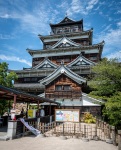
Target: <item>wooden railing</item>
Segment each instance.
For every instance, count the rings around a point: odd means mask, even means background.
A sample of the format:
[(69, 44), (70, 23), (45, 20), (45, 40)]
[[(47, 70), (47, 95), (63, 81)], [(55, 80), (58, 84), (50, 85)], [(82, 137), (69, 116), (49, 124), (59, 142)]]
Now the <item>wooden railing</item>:
[(66, 90), (62, 91), (48, 90), (46, 92), (46, 97), (49, 98), (77, 98), (81, 97), (81, 91), (76, 91), (70, 90), (64, 91)]
[[(16, 135), (22, 134), (28, 132), (28, 129), (24, 126), (20, 120), (17, 120), (17, 126)], [(26, 122), (28, 122), (28, 124), (36, 128), (37, 126), (37, 118), (28, 118), (30, 119), (25, 119)]]
[[(40, 120), (39, 121), (42, 125), (42, 123), (47, 124), (53, 121), (54, 121), (54, 116), (43, 116), (45, 117), (40, 117), (40, 119), (38, 118), (30, 118), (24, 120), (27, 122), (29, 122), (27, 123), (35, 128), (38, 128), (37, 121), (38, 123), (38, 119)], [(17, 123), (16, 132), (16, 136), (21, 136), (26, 134), (24, 133), (28, 133), (29, 131), (18, 118)]]

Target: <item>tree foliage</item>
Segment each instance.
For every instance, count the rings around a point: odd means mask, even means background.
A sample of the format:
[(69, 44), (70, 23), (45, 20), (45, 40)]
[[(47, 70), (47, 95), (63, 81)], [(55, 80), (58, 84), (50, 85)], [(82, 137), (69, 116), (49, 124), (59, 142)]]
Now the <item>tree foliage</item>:
[(118, 127), (119, 125), (120, 127), (121, 121), (121, 92), (119, 92), (113, 96), (109, 98), (108, 99), (107, 103), (105, 105), (105, 109), (103, 111), (104, 116), (107, 116), (110, 124), (111, 124)]
[(90, 80), (90, 85), (92, 89), (92, 92), (90, 93), (91, 97), (92, 95), (96, 98), (97, 97), (107, 101), (105, 104), (105, 106), (103, 112), (104, 117), (113, 125), (119, 126), (117, 125), (121, 124), (121, 63), (118, 62), (117, 59), (110, 59), (112, 60), (103, 59), (100, 63), (93, 67), (92, 70), (94, 74), (94, 75), (91, 81)]
[(8, 64), (5, 62), (1, 63), (0, 64), (0, 84), (4, 86), (10, 87), (14, 87), (13, 86), (12, 80), (13, 82), (16, 78), (17, 80), (17, 76), (15, 72), (12, 72), (8, 73)]
[[(15, 72), (10, 72), (9, 74), (8, 69), (8, 64), (6, 62), (2, 62), (1, 64), (0, 62), (0, 84), (4, 86), (11, 87), (13, 87), (13, 81), (17, 79), (17, 76)], [(4, 114), (2, 113), (6, 111), (7, 111), (8, 105), (8, 101), (7, 101), (3, 99), (4, 100), (0, 100), (0, 115)]]
[(121, 64), (116, 61), (118, 60), (114, 59), (111, 60), (103, 59), (103, 61), (102, 61), (98, 64), (92, 68), (93, 73), (94, 71), (94, 76), (92, 80), (90, 81), (90, 85), (93, 89), (93, 94), (99, 96), (112, 96), (115, 92), (120, 91), (121, 91)]

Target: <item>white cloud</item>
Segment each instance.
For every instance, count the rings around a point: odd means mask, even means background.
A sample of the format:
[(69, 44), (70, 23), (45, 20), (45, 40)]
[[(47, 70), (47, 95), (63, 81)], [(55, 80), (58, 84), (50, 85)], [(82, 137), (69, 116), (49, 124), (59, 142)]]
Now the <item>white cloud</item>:
[(12, 17), (8, 14), (2, 14), (4, 15), (0, 14), (0, 18), (4, 18), (7, 19)]
[(114, 20), (110, 17), (107, 19), (110, 21)]
[(103, 12), (101, 11), (98, 12), (100, 13), (98, 14), (103, 15)]
[[(5, 5), (3, 5), (4, 6), (0, 11), (0, 16), (1, 18), (10, 19), (8, 18), (14, 19), (18, 21), (20, 26), (16, 27), (15, 29), (17, 34), (20, 32), (27, 31), (31, 33), (36, 35), (40, 33), (41, 34), (47, 34), (50, 30), (48, 23), (53, 23), (57, 21), (59, 21), (63, 18), (60, 19), (62, 12), (64, 15), (67, 11), (68, 16), (70, 17), (82, 14), (82, 15), (86, 15), (94, 13), (98, 11), (98, 13), (102, 14), (104, 11), (103, 7), (104, 8), (107, 4), (109, 4), (104, 1), (100, 2), (99, 0), (84, 0), (86, 1), (78, 0), (69, 0), (71, 1), (62, 0), (60, 5), (53, 5), (56, 7), (51, 6), (49, 1), (46, 3), (38, 1), (32, 1), (33, 6), (31, 6), (31, 9), (27, 9), (28, 5), (28, 1), (24, 0), (19, 0), (13, 1), (15, 0), (9, 0), (10, 7), (5, 9)], [(111, 29), (111, 25), (108, 25), (99, 35), (99, 32), (97, 36), (95, 39), (96, 42), (100, 42), (105, 39), (105, 43), (106, 43), (104, 47), (105, 51), (104, 53), (108, 53), (110, 51), (114, 49), (118, 50), (120, 48), (121, 38), (121, 22), (117, 22), (117, 29)], [(0, 38), (1, 39), (8, 39), (12, 37), (8, 35), (3, 36), (1, 33)], [(105, 13), (105, 17), (112, 21), (112, 17), (108, 16), (107, 17)], [(9, 5), (4, 0), (3, 3), (5, 3), (7, 7)], [(20, 8), (21, 3), (24, 4)], [(120, 9), (117, 13), (121, 13)], [(88, 26), (84, 28), (86, 28), (91, 25), (86, 25)], [(2, 5), (1, 4), (0, 9), (2, 6)], [(101, 11), (99, 11), (100, 7)], [(113, 4), (112, 2), (111, 5)]]
[(89, 1), (87, 6), (86, 9), (87, 10), (89, 11), (90, 10), (98, 3), (98, 0), (92, 0), (90, 1)]
[(62, 1), (62, 3), (58, 5), (57, 4), (57, 8), (58, 8), (66, 12), (67, 10), (68, 7), (69, 9), (69, 3), (66, 1)]
[(1, 40), (10, 39), (14, 39), (16, 37), (13, 35), (1, 34), (0, 33), (0, 38)]
[(75, 16), (75, 14), (76, 14), (79, 13), (77, 14), (88, 15), (89, 14), (89, 10), (90, 12), (98, 2), (100, 0), (90, 0), (92, 1), (88, 0), (83, 1), (79, 0), (72, 0), (71, 3), (67, 2), (68, 1), (64, 1), (57, 7), (60, 8), (64, 11), (66, 11), (69, 16)]
[(36, 14), (30, 14), (32, 13), (25, 12), (24, 16), (20, 16), (19, 19), (21, 23), (21, 29), (24, 30), (25, 30), (36, 35), (40, 33), (41, 32), (42, 34), (47, 33), (48, 29), (49, 31), (49, 26), (47, 26), (49, 21), (49, 18), (47, 13), (43, 12), (42, 12), (39, 10), (34, 13)]
[(86, 11), (85, 13), (84, 3), (83, 3), (79, 0), (72, 0), (72, 1), (69, 7), (67, 7), (67, 14), (70, 16), (72, 16), (76, 13), (80, 13), (86, 15), (87, 13)]
[[(24, 4), (21, 8), (19, 4), (22, 2), (16, 0), (16, 3), (12, 2), (9, 3), (12, 5), (10, 5), (13, 9), (8, 10), (10, 9), (7, 6), (6, 9), (4, 9), (2, 8), (0, 12), (0, 18), (9, 19), (13, 19), (19, 22), (19, 24), (18, 28), (16, 28), (17, 31), (15, 32), (19, 32), (28, 31), (29, 33), (36, 34), (36, 35), (40, 33), (43, 34), (48, 33), (49, 28), (48, 23), (49, 23), (51, 19), (51, 21), (55, 20), (56, 16), (59, 12), (60, 11), (52, 9), (52, 7), (47, 6), (43, 3), (43, 4), (38, 1), (35, 3), (34, 1), (33, 4), (34, 4), (32, 10), (32, 11), (26, 8), (26, 4), (27, 5), (25, 0), (23, 0)], [(5, 5), (7, 5), (6, 2)], [(46, 8), (48, 7), (48, 9)], [(19, 27), (19, 31), (18, 29)]]
[(106, 56), (109, 60), (110, 59), (117, 58), (120, 62), (121, 60), (121, 51), (117, 51), (119, 52), (112, 53)]
[(15, 53), (20, 56), (23, 52), (20, 50), (19, 46), (15, 47), (17, 46), (13, 46), (10, 44), (11, 45), (7, 44), (3, 44), (3, 48), (1, 48), (0, 50), (1, 54), (3, 54), (3, 50), (4, 48), (4, 55), (5, 53), (9, 55), (10, 55)]
[(120, 29), (121, 28), (121, 21), (117, 23), (117, 25)]
[(105, 29), (101, 32), (102, 35), (111, 30), (111, 28), (112, 24), (107, 25), (105, 24), (101, 27)]
[(117, 14), (121, 14), (121, 10), (119, 10), (115, 13)]
[[(53, 7), (49, 1), (46, 3), (41, 3), (40, 1), (32, 2), (34, 1), (30, 2), (33, 4), (32, 9), (32, 10), (27, 9), (28, 3), (27, 1), (23, 0), (16, 0), (16, 2), (14, 1), (9, 1), (10, 5), (12, 9), (6, 7), (6, 9), (0, 9), (3, 11), (0, 11), (0, 17), (7, 19), (11, 18), (16, 20), (19, 21), (19, 25), (18, 28), (15, 29), (17, 33), (19, 32), (28, 31), (28, 32), (36, 35), (40, 33), (43, 34), (48, 34), (48, 33), (50, 30), (48, 23), (53, 22), (59, 21), (60, 17), (60, 13), (62, 13), (66, 14), (66, 11), (69, 17), (74, 17), (76, 13), (77, 14), (88, 15), (93, 10), (94, 12), (97, 11), (100, 6), (104, 4), (98, 1), (100, 0), (87, 0), (83, 1), (79, 0), (69, 0), (71, 1), (62, 0), (60, 4), (56, 5), (55, 6), (54, 10)], [(21, 2), (23, 4), (21, 8), (20, 6)]]
[(31, 66), (31, 62), (28, 61), (24, 59), (18, 58), (20, 57), (12, 56), (0, 55), (0, 59), (4, 61), (13, 61), (23, 63), (29, 65), (27, 66)]
[(117, 24), (117, 28), (115, 29), (111, 28), (111, 24), (105, 28), (102, 32), (95, 37), (95, 41), (98, 42), (102, 41), (103, 40), (105, 41), (104, 52), (103, 50), (104, 54), (108, 55), (106, 54), (113, 52), (114, 55), (115, 53), (115, 51), (119, 51), (121, 46), (121, 22), (118, 22)]
[(113, 29), (109, 30), (109, 32), (104, 36), (104, 40), (107, 41), (105, 42), (111, 45), (113, 45), (120, 46), (121, 44), (121, 29), (119, 28), (117, 29)]

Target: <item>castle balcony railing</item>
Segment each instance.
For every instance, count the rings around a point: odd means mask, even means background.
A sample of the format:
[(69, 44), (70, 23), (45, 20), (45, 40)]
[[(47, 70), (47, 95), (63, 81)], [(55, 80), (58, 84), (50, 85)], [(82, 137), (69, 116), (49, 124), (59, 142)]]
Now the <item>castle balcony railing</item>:
[[(71, 29), (67, 28), (69, 29), (61, 29), (56, 31), (56, 35), (57, 34), (69, 33), (73, 33), (82, 32), (80, 29), (74, 28), (69, 28)], [(52, 33), (51, 35), (53, 35)]]
[(44, 86), (42, 85), (39, 84), (41, 83), (15, 83), (14, 86), (16, 88), (20, 88), (21, 89), (25, 88), (26, 90), (26, 88), (39, 89), (44, 89)]
[(19, 79), (20, 78), (27, 77), (41, 77), (46, 76), (53, 72), (55, 70), (51, 69), (47, 69), (49, 70), (41, 70), (34, 72), (22, 73), (18, 74)]
[(78, 67), (76, 68), (72, 67), (71, 70), (78, 74), (90, 74), (91, 73), (91, 69), (87, 70), (82, 69)]

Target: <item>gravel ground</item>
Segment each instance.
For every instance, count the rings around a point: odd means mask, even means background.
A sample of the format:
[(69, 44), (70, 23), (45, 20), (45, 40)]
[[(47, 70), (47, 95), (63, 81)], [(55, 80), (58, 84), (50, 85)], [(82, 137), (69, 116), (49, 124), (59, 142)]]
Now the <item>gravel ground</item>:
[(24, 137), (12, 140), (6, 141), (0, 141), (0, 150), (117, 150), (117, 147), (111, 144), (107, 144), (106, 142), (100, 141), (94, 141), (92, 140), (88, 142), (85, 142), (80, 139), (76, 139), (72, 138), (65, 140), (64, 140), (59, 137), (46, 137), (44, 138), (32, 136), (27, 136), (29, 137)]

